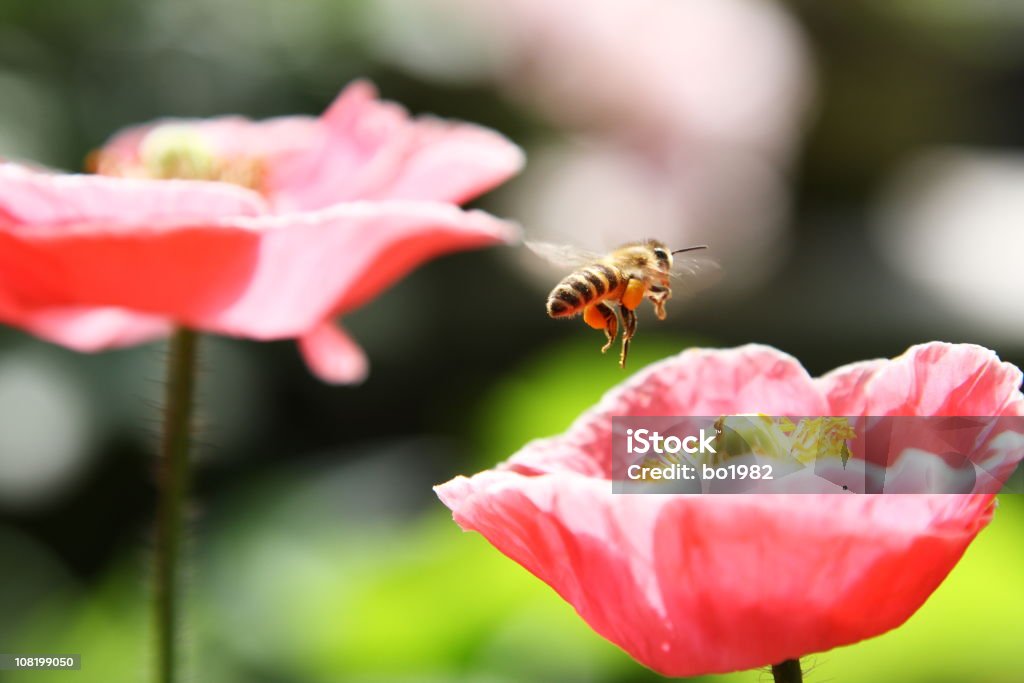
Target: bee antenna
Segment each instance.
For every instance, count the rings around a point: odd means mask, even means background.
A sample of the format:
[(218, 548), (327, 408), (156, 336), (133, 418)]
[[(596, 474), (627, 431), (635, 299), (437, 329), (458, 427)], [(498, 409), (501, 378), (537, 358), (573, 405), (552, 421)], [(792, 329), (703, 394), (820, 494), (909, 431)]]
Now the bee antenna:
[(709, 248), (708, 245), (699, 245), (685, 248), (677, 250), (670, 252), (673, 254), (677, 254), (697, 250), (705, 249)]

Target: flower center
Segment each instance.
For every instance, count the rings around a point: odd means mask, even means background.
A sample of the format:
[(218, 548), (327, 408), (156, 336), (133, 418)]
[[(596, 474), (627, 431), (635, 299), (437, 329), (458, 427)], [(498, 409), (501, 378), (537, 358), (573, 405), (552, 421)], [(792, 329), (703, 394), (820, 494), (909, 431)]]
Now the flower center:
[(788, 418), (756, 414), (723, 416), (714, 421), (712, 448), (685, 454), (662, 451), (657, 455), (646, 456), (639, 464), (642, 469), (654, 469), (685, 464), (718, 467), (739, 459), (760, 464), (787, 464), (795, 462), (806, 467), (813, 467), (817, 461), (832, 459), (840, 460), (844, 469), (850, 457), (848, 440), (857, 438), (855, 430), (846, 417), (806, 417), (794, 422)]
[(190, 126), (182, 124), (168, 124), (156, 128), (146, 135), (142, 141), (139, 150), (141, 164), (147, 176), (153, 178), (168, 179), (173, 178), (203, 180), (216, 180), (219, 174), (218, 168), (219, 164), (214, 150), (199, 131)]
[(89, 162), (95, 172), (105, 175), (159, 179), (182, 179), (226, 182), (261, 191), (264, 177), (264, 166), (261, 158), (239, 155), (226, 155), (219, 150), (200, 129), (187, 123), (168, 123), (154, 128), (143, 138), (138, 147), (137, 158), (131, 159), (110, 150), (98, 150)]
[(801, 419), (795, 424), (790, 418), (759, 415), (722, 416), (714, 423), (718, 436), (717, 460), (721, 462), (737, 456), (754, 456), (760, 459), (780, 461), (791, 458), (807, 466), (819, 460), (837, 458), (845, 465), (851, 454), (846, 440), (856, 438), (856, 432), (846, 417), (809, 417)]

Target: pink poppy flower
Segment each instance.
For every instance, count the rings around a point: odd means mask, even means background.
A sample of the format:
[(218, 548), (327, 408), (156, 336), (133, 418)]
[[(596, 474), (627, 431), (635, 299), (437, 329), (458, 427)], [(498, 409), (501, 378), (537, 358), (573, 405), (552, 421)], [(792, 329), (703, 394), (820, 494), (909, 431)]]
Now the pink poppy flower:
[(768, 414), (780, 415), (1024, 415), (1020, 371), (979, 346), (933, 343), (915, 347), (899, 358), (847, 365), (815, 380), (793, 358), (771, 348), (753, 345), (730, 350), (692, 350), (648, 367), (611, 392), (561, 436), (535, 441), (495, 468), (469, 478), (458, 477), (436, 488), (461, 528), (482, 533), (498, 549), (550, 585), (598, 632), (647, 666), (670, 677), (734, 671), (774, 664), (875, 636), (904, 623), (935, 590), (993, 514), (993, 495), (612, 495), (611, 416)]
[(470, 124), (410, 117), (397, 105), (377, 100), (373, 86), (359, 81), (347, 88), (320, 118), (294, 116), (255, 122), (235, 117), (198, 121), (170, 120), (130, 129), (116, 136), (90, 160), (100, 175), (56, 175), (8, 163), (0, 164), (0, 321), (69, 347), (87, 351), (135, 343), (165, 333), (174, 323), (207, 332), (266, 340), (295, 337), (312, 371), (328, 382), (355, 382), (366, 376), (367, 363), (359, 347), (332, 320), (364, 304), (416, 266), (443, 253), (515, 240), (518, 228), (479, 211), (464, 211), (455, 205), (501, 183), (520, 169), (524, 158), (518, 147), (496, 133)]

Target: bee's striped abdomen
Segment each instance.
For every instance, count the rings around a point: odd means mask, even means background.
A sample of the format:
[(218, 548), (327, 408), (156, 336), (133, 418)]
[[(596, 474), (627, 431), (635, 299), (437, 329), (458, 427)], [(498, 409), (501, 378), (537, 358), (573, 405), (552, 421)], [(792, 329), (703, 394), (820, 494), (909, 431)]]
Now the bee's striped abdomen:
[(597, 263), (580, 269), (563, 279), (550, 294), (547, 303), (547, 313), (553, 318), (574, 316), (585, 306), (602, 300), (618, 290), (623, 280), (615, 268), (601, 263)]

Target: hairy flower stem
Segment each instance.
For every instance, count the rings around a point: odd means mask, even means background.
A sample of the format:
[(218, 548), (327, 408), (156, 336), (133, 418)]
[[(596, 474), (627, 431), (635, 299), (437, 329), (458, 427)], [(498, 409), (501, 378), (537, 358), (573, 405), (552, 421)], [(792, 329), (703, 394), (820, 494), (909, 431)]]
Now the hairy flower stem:
[(798, 659), (791, 659), (772, 666), (772, 672), (775, 683), (801, 683), (802, 679), (802, 673), (800, 663)]
[(179, 328), (170, 340), (166, 385), (164, 422), (158, 465), (158, 502), (155, 553), (155, 575), (154, 610), (158, 683), (175, 683), (180, 675), (178, 651), (181, 596), (182, 552), (190, 464), (189, 457), (196, 376), (197, 334), (189, 330)]

